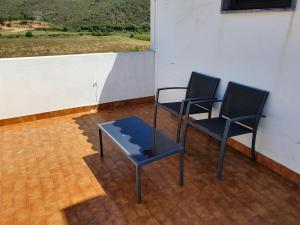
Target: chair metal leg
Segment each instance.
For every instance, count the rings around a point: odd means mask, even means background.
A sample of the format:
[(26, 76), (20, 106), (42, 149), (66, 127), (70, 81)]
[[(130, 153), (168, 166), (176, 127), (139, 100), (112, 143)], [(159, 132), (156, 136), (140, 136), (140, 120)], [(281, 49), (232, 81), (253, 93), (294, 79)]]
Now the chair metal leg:
[(184, 182), (184, 152), (181, 152), (179, 155), (179, 185), (182, 186), (183, 186)]
[(216, 177), (219, 179), (221, 179), (222, 175), (223, 166), (225, 153), (226, 147), (227, 138), (224, 138), (221, 143), (220, 149), (220, 153), (218, 163), (217, 172)]
[(102, 132), (100, 128), (99, 130), (99, 137), (100, 147), (99, 145), (100, 149), (100, 156), (102, 159), (103, 155), (103, 145), (102, 136)]
[(177, 130), (176, 139), (176, 143), (179, 143), (180, 141), (181, 126), (182, 116), (182, 114), (181, 114), (179, 115), (178, 116), (178, 123)]
[(252, 138), (252, 142), (251, 155), (251, 160), (256, 161), (256, 152), (255, 148), (256, 142), (256, 130), (253, 134)]
[(141, 203), (141, 168), (140, 166), (136, 166), (136, 199), (138, 203)]
[(155, 103), (154, 114), (154, 116), (153, 127), (156, 128), (157, 114), (157, 107), (158, 109), (157, 103)]
[(231, 123), (229, 120), (226, 123), (225, 129), (223, 135), (223, 137), (220, 148), (220, 154), (218, 162), (216, 178), (221, 179), (223, 167), (225, 153), (227, 140), (228, 139)]
[(185, 144), (186, 146), (186, 138), (188, 129), (188, 125), (187, 122), (186, 122), (184, 127), (182, 145), (184, 149), (184, 152), (186, 148)]
[(182, 101), (180, 111), (178, 115), (178, 123), (177, 130), (176, 141), (179, 145), (180, 141), (181, 126), (183, 113), (184, 109), (185, 101)]

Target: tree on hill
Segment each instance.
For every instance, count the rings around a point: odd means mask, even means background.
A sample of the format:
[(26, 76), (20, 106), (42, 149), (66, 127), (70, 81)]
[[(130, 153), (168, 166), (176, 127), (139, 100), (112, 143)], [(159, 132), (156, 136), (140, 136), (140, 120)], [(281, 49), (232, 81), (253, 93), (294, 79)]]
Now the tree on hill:
[(5, 18), (0, 16), (0, 25), (4, 25), (5, 19)]

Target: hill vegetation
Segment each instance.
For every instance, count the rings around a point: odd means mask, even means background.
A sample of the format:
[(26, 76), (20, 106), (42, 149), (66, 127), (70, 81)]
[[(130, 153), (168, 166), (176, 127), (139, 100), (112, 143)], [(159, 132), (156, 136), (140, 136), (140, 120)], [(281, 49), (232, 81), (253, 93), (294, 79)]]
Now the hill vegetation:
[(137, 51), (143, 51), (149, 49), (150, 45), (150, 0), (0, 0), (0, 58), (30, 56), (59, 55), (104, 52)]
[(0, 0), (0, 23), (6, 21), (24, 20), (26, 21), (30, 20), (50, 23), (50, 30), (57, 30), (88, 31), (92, 32), (97, 31), (108, 32), (124, 30), (134, 32), (148, 32), (150, 29), (150, 0), (42, 0)]
[(143, 51), (149, 49), (149, 41), (139, 40), (123, 36), (111, 35), (113, 36), (102, 36), (82, 35), (84, 36), (70, 34), (63, 36), (58, 33), (47, 36), (43, 34), (39, 36), (34, 31), (32, 37), (21, 36), (18, 38), (0, 38), (0, 58), (22, 57), (33, 56), (67, 55), (72, 54), (114, 52), (128, 52)]

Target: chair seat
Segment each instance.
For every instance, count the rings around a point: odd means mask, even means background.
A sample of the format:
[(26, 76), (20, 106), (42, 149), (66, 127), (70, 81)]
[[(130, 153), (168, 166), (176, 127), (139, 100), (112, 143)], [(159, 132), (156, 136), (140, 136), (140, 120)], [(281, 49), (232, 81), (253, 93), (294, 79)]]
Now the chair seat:
[[(166, 109), (167, 110), (178, 115), (180, 112), (182, 102), (172, 102), (168, 103), (160, 103), (159, 105)], [(200, 107), (196, 105), (192, 105), (190, 109), (190, 114), (207, 113), (208, 113), (208, 110), (204, 108)], [(188, 103), (186, 103), (184, 104), (183, 115), (187, 114), (186, 113)]]
[[(217, 138), (221, 140), (223, 137), (227, 119), (218, 117), (218, 118), (207, 119), (192, 121), (189, 122), (189, 124)], [(231, 126), (230, 132), (229, 133), (229, 137), (234, 136), (236, 136), (244, 134), (253, 132), (252, 129), (246, 127), (238, 124), (234, 122)]]

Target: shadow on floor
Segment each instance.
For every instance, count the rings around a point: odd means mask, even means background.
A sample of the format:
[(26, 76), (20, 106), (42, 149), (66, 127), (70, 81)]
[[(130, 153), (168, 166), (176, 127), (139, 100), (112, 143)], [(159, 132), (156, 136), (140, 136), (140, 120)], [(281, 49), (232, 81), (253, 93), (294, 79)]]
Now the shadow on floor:
[[(153, 110), (152, 112), (153, 104), (151, 103), (144, 103), (142, 104), (137, 104), (133, 106), (132, 105), (124, 106), (117, 106), (119, 107), (101, 109), (101, 111), (96, 113), (83, 115), (74, 118), (77, 125), (78, 123), (79, 129), (83, 131), (83, 135), (87, 137), (87, 141), (92, 144), (92, 149), (99, 152), (99, 141), (98, 124), (119, 119), (125, 118), (131, 116), (137, 116), (145, 120), (148, 124), (152, 124)], [(105, 142), (107, 141), (105, 136), (104, 141)], [(138, 108), (138, 110), (135, 109)]]
[(72, 206), (64, 209), (63, 210), (65, 217), (69, 225), (91, 225), (106, 224), (107, 218), (107, 216), (104, 208), (103, 207), (103, 202), (105, 197), (96, 197), (89, 200)]
[[(105, 190), (106, 196), (99, 196), (69, 207), (62, 210), (69, 225), (102, 225), (120, 224), (120, 225), (139, 220), (137, 213), (138, 208), (144, 208), (144, 206), (136, 204), (135, 197), (135, 184), (134, 167), (124, 159), (122, 154), (119, 155), (117, 150), (115, 157), (108, 153), (105, 156), (105, 160), (101, 160), (98, 153), (97, 153), (82, 157), (84, 161), (91, 171), (101, 186)], [(146, 183), (143, 187), (146, 193), (149, 189)], [(112, 161), (111, 157), (115, 159)], [(147, 199), (147, 195), (145, 199)]]
[[(223, 180), (217, 182), (214, 177), (218, 156), (219, 143), (192, 129), (189, 132), (185, 157), (185, 184), (183, 188), (178, 187), (178, 158), (171, 158), (143, 167), (142, 184), (143, 205), (136, 204), (135, 197), (135, 168), (108, 138), (104, 136), (104, 159), (100, 159), (98, 152), (99, 142), (97, 124), (134, 115), (141, 117), (151, 125), (152, 119), (152, 105), (129, 106), (104, 110), (99, 113), (83, 115), (74, 119), (85, 137), (92, 146), (94, 153), (83, 157), (84, 161), (99, 183), (107, 194), (67, 208), (63, 210), (70, 225), (89, 224), (145, 224), (149, 221), (154, 220), (153, 224), (239, 224), (299, 224), (299, 188), (262, 166), (251, 161), (243, 155), (228, 148), (226, 154)], [(161, 113), (159, 119), (159, 128), (170, 137), (175, 137), (177, 121), (165, 113)]]
[[(118, 198), (125, 198), (131, 201), (135, 201), (134, 195), (135, 187), (135, 169), (133, 165), (129, 162), (127, 158), (120, 154), (121, 152), (116, 151), (111, 153), (106, 153), (103, 159), (100, 159), (98, 153), (90, 155), (83, 157), (83, 159), (99, 183), (103, 189), (104, 189), (108, 196), (115, 197), (117, 198), (113, 200), (118, 200)], [(122, 191), (128, 192), (122, 197)]]

